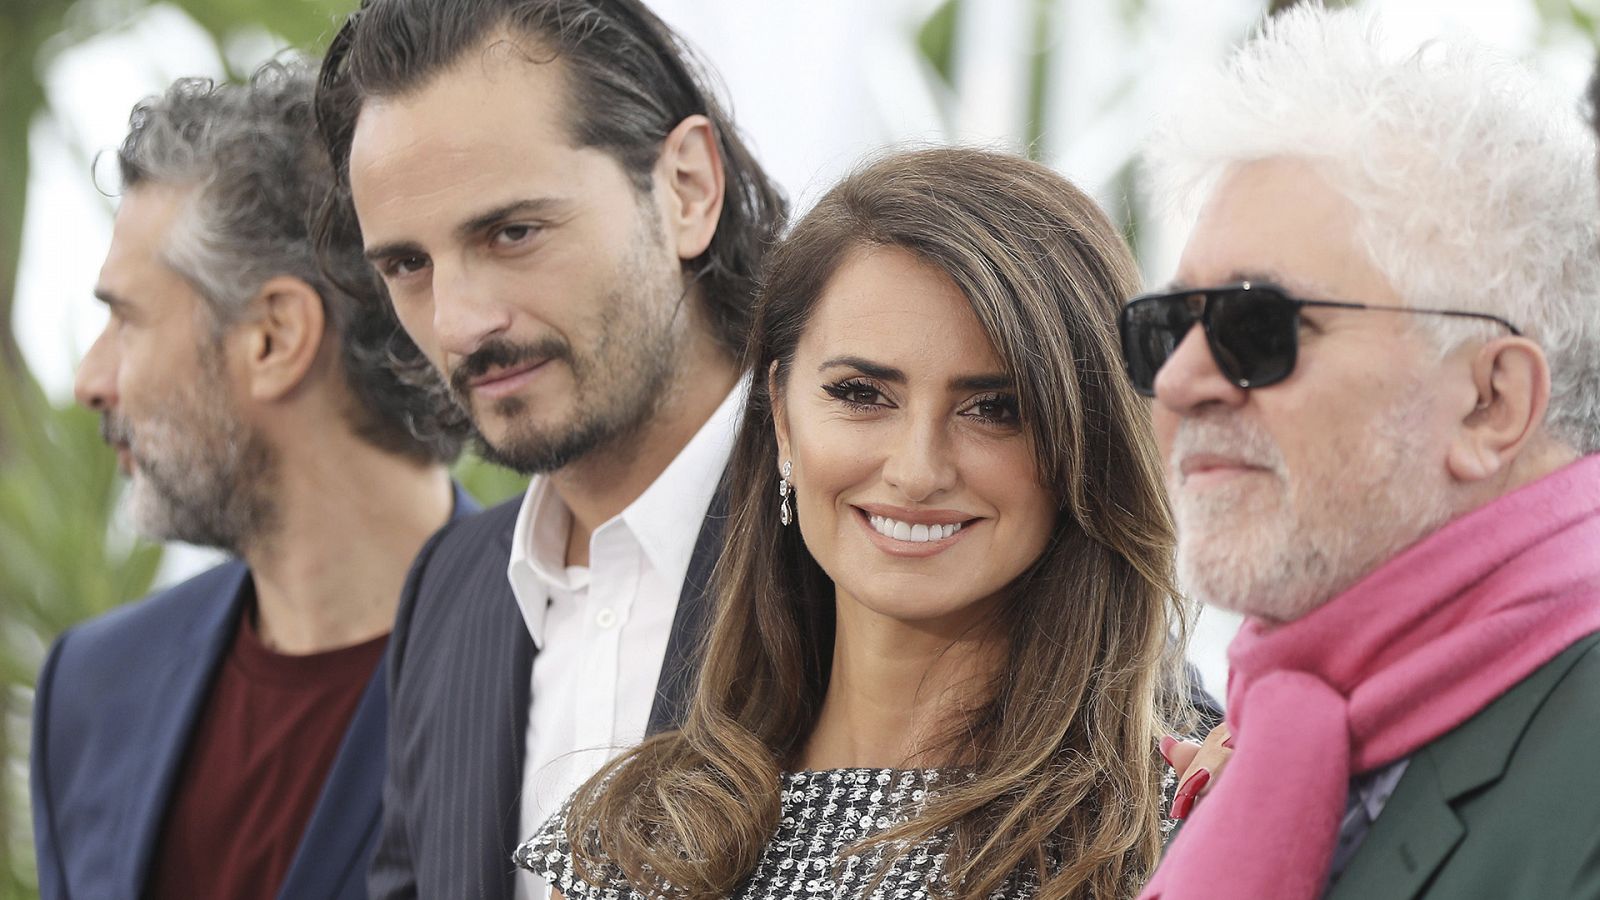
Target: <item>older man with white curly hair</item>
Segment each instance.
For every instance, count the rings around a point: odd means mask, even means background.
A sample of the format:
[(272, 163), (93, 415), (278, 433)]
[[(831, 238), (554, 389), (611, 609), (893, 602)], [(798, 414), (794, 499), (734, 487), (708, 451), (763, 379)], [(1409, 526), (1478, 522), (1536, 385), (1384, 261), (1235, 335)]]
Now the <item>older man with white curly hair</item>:
[[(1151, 398), (1178, 525), (1180, 577), (1199, 599), (1246, 615), (1232, 647), (1228, 718), (1235, 750), (1226, 774), (1189, 818), (1143, 897), (1157, 898), (1600, 897), (1600, 550), (1600, 220), (1592, 146), (1576, 107), (1518, 67), (1476, 47), (1437, 42), (1392, 53), (1369, 16), (1310, 7), (1275, 18), (1212, 79), (1198, 83), (1154, 141), (1148, 157), (1162, 187), (1199, 208), (1172, 286), (1129, 301), (1120, 318), (1128, 375)], [(1211, 778), (1202, 765), (1187, 774), (1175, 806), (1186, 806)]]

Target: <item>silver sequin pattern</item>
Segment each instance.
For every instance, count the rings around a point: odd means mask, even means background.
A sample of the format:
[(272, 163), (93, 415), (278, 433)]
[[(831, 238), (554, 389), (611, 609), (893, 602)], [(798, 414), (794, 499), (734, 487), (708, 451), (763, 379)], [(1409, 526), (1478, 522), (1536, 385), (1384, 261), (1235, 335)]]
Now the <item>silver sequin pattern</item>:
[[(938, 846), (918, 845), (895, 860), (869, 895), (866, 891), (881, 867), (883, 851), (848, 856), (844, 851), (864, 839), (880, 833), (916, 814), (940, 779), (938, 770), (845, 769), (787, 774), (782, 779), (780, 816), (777, 831), (762, 853), (750, 878), (731, 896), (733, 900), (799, 900), (861, 898), (872, 900), (927, 900), (942, 878), (945, 854)], [(581, 883), (574, 874), (563, 814), (559, 812), (513, 854), (516, 864), (534, 872), (559, 889), (568, 900), (630, 900), (643, 896), (624, 883), (614, 868), (601, 885)], [(1036, 894), (1036, 881), (1025, 875), (1013, 877), (994, 897), (1027, 898)]]

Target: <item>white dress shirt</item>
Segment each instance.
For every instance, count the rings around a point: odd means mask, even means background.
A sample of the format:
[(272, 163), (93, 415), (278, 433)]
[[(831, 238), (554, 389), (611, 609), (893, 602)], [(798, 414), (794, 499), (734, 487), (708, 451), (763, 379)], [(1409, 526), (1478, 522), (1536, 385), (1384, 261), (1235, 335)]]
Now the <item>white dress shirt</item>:
[[(572, 514), (544, 476), (535, 477), (529, 485), (514, 531), (507, 576), (535, 647), (523, 768), (519, 836), (530, 836), (567, 797), (606, 762), (642, 739), (650, 714), (679, 597), (703, 520), (728, 460), (746, 391), (742, 381), (649, 488), (620, 514), (597, 527), (590, 538), (588, 566), (565, 566), (565, 554)], [(538, 900), (548, 893), (542, 880), (519, 869), (516, 886), (517, 900)]]

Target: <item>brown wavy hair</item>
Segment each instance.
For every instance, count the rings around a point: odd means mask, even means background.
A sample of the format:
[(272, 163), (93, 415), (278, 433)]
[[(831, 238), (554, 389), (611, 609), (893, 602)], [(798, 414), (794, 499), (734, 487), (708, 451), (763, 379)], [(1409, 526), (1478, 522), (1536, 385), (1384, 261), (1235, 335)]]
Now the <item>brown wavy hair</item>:
[[(758, 376), (771, 371), (779, 394), (809, 316), (839, 264), (860, 248), (901, 247), (948, 274), (964, 292), (1013, 382), (1043, 484), (1053, 491), (1061, 510), (1045, 552), (1007, 589), (999, 616), (1008, 651), (983, 703), (952, 730), (950, 748), (972, 777), (949, 782), (911, 820), (853, 849), (881, 848), (891, 859), (923, 840), (944, 843), (949, 897), (984, 898), (1017, 872), (1032, 872), (1044, 898), (1132, 896), (1158, 858), (1161, 767), (1154, 743), (1165, 716), (1156, 701), (1173, 670), (1172, 636), (1184, 633), (1183, 611), (1171, 575), (1173, 534), (1146, 409), (1123, 376), (1114, 321), (1119, 302), (1138, 288), (1135, 264), (1117, 230), (1088, 196), (1042, 165), (1009, 154), (951, 148), (899, 153), (869, 164), (832, 189), (772, 254), (745, 361)], [(794, 763), (818, 717), (828, 685), (836, 627), (834, 585), (807, 550), (798, 529), (779, 525), (773, 397), (757, 376), (733, 451), (727, 544), (715, 577), (716, 609), (694, 698), (682, 730), (654, 736), (601, 771), (576, 793), (565, 822), (580, 878), (618, 870), (646, 896), (726, 897), (751, 873), (779, 821), (781, 772)]]

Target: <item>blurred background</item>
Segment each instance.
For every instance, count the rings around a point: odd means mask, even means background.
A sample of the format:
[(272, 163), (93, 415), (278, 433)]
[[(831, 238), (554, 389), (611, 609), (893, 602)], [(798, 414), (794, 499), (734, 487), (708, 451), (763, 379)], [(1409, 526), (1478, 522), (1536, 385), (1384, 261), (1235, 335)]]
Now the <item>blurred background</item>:
[[(90, 292), (110, 238), (115, 177), (96, 156), (121, 141), (132, 105), (180, 76), (239, 77), (288, 48), (317, 55), (355, 0), (0, 0), (0, 900), (35, 896), (26, 771), (32, 680), (50, 642), (64, 627), (195, 573), (215, 560), (206, 550), (137, 542), (117, 513), (118, 480), (94, 415), (71, 406), (71, 375), (105, 320)], [(959, 141), (1022, 151), (1055, 167), (1092, 193), (1124, 227), (1149, 282), (1165, 280), (1180, 249), (1183, 226), (1142, 195), (1134, 151), (1175, 83), (1222, 56), (1282, 0), (690, 0), (650, 0), (650, 5), (693, 44), (719, 76), (737, 122), (801, 211), (851, 165), (875, 148)], [(1528, 61), (1570, 91), (1576, 116), (1593, 59), (1600, 0), (1355, 0), (1382, 11), (1397, 39), (1466, 33)], [(1219, 695), (1225, 672), (1222, 650), (1237, 623), (1215, 612), (1201, 617), (1192, 654)], [(459, 474), (486, 503), (515, 494), (521, 480), (469, 458)]]

